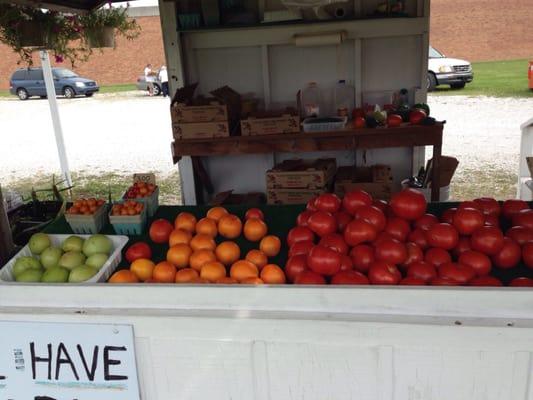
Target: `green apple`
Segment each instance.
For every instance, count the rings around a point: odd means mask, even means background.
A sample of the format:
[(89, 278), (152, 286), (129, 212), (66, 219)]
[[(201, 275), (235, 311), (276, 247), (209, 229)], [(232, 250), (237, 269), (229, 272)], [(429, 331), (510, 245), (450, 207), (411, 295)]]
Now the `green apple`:
[(78, 283), (86, 281), (94, 276), (99, 272), (96, 268), (85, 265), (83, 265), (73, 269), (70, 273), (68, 281), (71, 283)]
[(43, 274), (42, 270), (32, 269), (28, 269), (16, 277), (16, 281), (19, 282), (40, 282)]
[(19, 257), (15, 262), (12, 272), (15, 279), (20, 275), (27, 270), (41, 270), (42, 266), (38, 260), (32, 257), (28, 256)]
[(97, 268), (95, 269), (100, 270), (107, 261), (109, 257), (107, 254), (101, 253), (96, 253), (87, 258), (85, 264), (92, 267)]
[(62, 250), (65, 252), (74, 251), (78, 252), (82, 252), (83, 245), (84, 241), (84, 239), (78, 236), (73, 235), (64, 240), (62, 244)]
[(83, 247), (83, 252), (88, 258), (92, 255), (97, 253), (101, 253), (110, 254), (113, 248), (112, 242), (107, 236), (98, 234), (92, 236), (85, 240)]
[(71, 270), (84, 264), (86, 259), (83, 253), (79, 252), (72, 251), (64, 253), (60, 259), (58, 266)]
[(46, 269), (59, 266), (59, 261), (62, 255), (63, 255), (63, 251), (58, 247), (49, 247), (42, 252), (40, 259), (42, 266)]
[(29, 247), (31, 252), (35, 255), (39, 255), (47, 248), (51, 246), (51, 241), (48, 235), (44, 233), (39, 233), (32, 235), (32, 236), (29, 241)]
[(44, 272), (41, 278), (41, 282), (48, 283), (63, 283), (68, 282), (70, 272), (68, 269), (61, 267), (51, 267)]

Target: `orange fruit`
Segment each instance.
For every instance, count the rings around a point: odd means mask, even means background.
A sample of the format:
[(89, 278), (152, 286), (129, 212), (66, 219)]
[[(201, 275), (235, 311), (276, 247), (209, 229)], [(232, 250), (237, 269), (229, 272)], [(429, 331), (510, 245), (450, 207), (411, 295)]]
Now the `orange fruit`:
[(216, 247), (216, 244), (214, 239), (210, 236), (203, 234), (198, 234), (191, 239), (190, 246), (194, 251), (205, 249), (214, 251)]
[(164, 261), (155, 265), (153, 272), (153, 278), (156, 282), (161, 283), (175, 283), (176, 269), (170, 262)]
[(151, 260), (142, 258), (136, 260), (130, 265), (130, 269), (137, 277), (141, 281), (145, 281), (151, 279), (153, 271), (155, 264)]
[(215, 253), (218, 259), (222, 264), (227, 265), (231, 265), (240, 258), (240, 249), (238, 245), (234, 242), (230, 241), (226, 241), (219, 244), (216, 248)]
[(196, 278), (190, 283), (197, 284), (206, 284), (210, 283), (207, 279), (200, 277)]
[(228, 239), (234, 239), (240, 236), (242, 229), (242, 222), (237, 216), (232, 214), (229, 214), (222, 217), (218, 222), (218, 230), (220, 235)]
[(204, 234), (210, 236), (214, 238), (217, 236), (218, 232), (217, 227), (217, 223), (215, 220), (208, 218), (201, 218), (196, 225), (196, 233), (199, 234)]
[(130, 270), (126, 269), (122, 270), (120, 270), (116, 272), (112, 275), (108, 281), (110, 283), (114, 283), (118, 284), (123, 283), (136, 283), (140, 282), (136, 274)]
[(208, 262), (203, 265), (200, 272), (200, 277), (205, 279), (211, 282), (215, 282), (219, 279), (226, 276), (227, 272), (226, 269), (222, 263), (215, 261), (211, 261), (213, 262)]
[(195, 270), (191, 268), (185, 268), (177, 271), (175, 279), (176, 284), (177, 283), (188, 283), (192, 282), (197, 278), (199, 277), (198, 272)]
[(171, 234), (169, 238), (169, 246), (173, 246), (179, 244), (189, 244), (190, 240), (192, 239), (192, 235), (190, 232), (180, 229), (174, 229)]
[(224, 216), (230, 213), (223, 207), (218, 206), (212, 208), (208, 210), (207, 214), (207, 218), (213, 219), (217, 222)]
[(261, 239), (259, 247), (261, 251), (269, 257), (274, 257), (278, 255), (280, 251), (281, 247), (281, 243), (280, 239), (276, 236), (272, 235), (268, 235)]
[(239, 282), (235, 279), (230, 277), (225, 276), (225, 277), (220, 278), (214, 283), (221, 284), (236, 284)]
[(266, 255), (262, 251), (254, 249), (253, 249), (248, 252), (246, 256), (246, 260), (251, 262), (260, 270), (266, 265), (268, 264), (268, 259)]
[(194, 234), (197, 221), (196, 217), (192, 214), (187, 212), (182, 212), (176, 217), (175, 221), (175, 225), (174, 223), (176, 229), (181, 229), (190, 232)]
[(244, 260), (239, 260), (232, 265), (230, 271), (230, 276), (240, 282), (247, 278), (258, 277), (259, 274), (258, 269), (254, 264), (248, 261)]
[(263, 220), (256, 218), (250, 218), (245, 222), (244, 227), (244, 235), (246, 239), (253, 242), (257, 242), (266, 236), (268, 230), (267, 226)]
[(264, 284), (264, 282), (261, 278), (257, 277), (249, 277), (239, 282), (242, 284), (246, 284), (257, 285)]
[(169, 262), (178, 268), (185, 268), (189, 266), (189, 260), (193, 252), (193, 250), (187, 244), (181, 243), (182, 244), (177, 244), (169, 248), (166, 258), (168, 262)]
[(270, 284), (282, 284), (286, 283), (286, 279), (284, 271), (278, 266), (274, 264), (267, 264), (261, 271), (260, 277), (265, 283)]
[(201, 249), (196, 251), (191, 255), (189, 263), (191, 268), (195, 269), (196, 271), (200, 272), (202, 268), (205, 264), (209, 262), (216, 261), (216, 257), (213, 251), (205, 249)]

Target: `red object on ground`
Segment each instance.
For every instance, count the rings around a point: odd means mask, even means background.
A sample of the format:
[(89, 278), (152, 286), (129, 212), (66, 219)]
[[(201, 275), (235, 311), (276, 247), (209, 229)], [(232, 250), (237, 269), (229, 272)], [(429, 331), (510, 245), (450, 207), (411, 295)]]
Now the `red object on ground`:
[(529, 88), (533, 90), (533, 61), (530, 61), (529, 63), (528, 76), (529, 84)]

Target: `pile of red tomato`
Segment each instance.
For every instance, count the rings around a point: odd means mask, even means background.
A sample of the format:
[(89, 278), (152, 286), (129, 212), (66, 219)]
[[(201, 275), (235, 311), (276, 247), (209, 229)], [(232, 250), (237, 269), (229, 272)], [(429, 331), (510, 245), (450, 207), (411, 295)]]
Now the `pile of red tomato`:
[[(288, 280), (296, 284), (328, 284), (425, 285), (453, 286), (458, 285), (483, 286), (503, 286), (502, 281), (490, 273), (515, 268), (522, 263), (533, 270), (533, 211), (526, 202), (519, 200), (506, 200), (502, 205), (492, 198), (481, 198), (460, 203), (458, 207), (446, 210), (440, 217), (427, 213), (427, 204), (423, 194), (413, 189), (406, 189), (393, 196), (390, 202), (375, 200), (365, 191), (354, 191), (346, 194), (342, 199), (334, 194), (327, 193), (312, 199), (297, 219), (297, 226), (290, 230), (287, 237), (289, 252), (285, 270)], [(533, 280), (525, 276), (519, 276), (509, 281), (509, 286), (533, 286)], [(505, 233), (501, 226), (509, 226)]]

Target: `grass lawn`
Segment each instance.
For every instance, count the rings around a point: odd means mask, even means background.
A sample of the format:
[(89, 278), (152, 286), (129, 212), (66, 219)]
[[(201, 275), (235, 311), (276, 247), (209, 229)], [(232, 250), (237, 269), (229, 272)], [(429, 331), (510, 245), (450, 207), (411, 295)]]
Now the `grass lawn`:
[(439, 95), (467, 95), (472, 96), (481, 95), (497, 97), (512, 97), (533, 98), (533, 90), (528, 89), (528, 77), (527, 79), (528, 60), (512, 60), (508, 61), (480, 62), (473, 63), (474, 79), (472, 83), (467, 84), (465, 88), (460, 90), (452, 90), (447, 86), (438, 87), (436, 91), (431, 94)]

